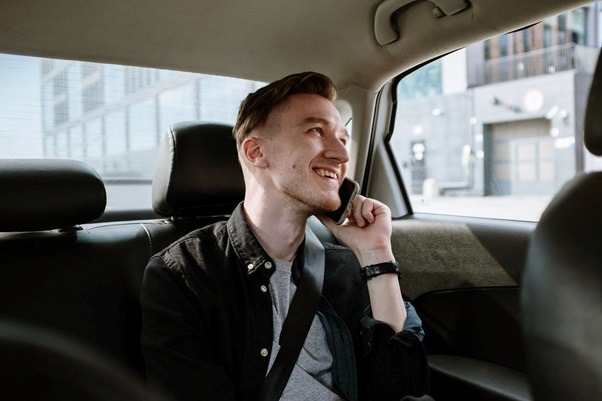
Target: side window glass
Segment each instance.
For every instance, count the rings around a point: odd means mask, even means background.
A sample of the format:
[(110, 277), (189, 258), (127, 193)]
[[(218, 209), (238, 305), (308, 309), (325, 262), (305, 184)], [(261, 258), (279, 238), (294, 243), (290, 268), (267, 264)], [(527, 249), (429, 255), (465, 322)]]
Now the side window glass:
[(0, 158), (69, 158), (81, 160), (93, 166), (103, 178), (107, 191), (107, 210), (151, 209), (151, 184), (155, 166), (155, 157), (161, 140), (168, 126), (177, 121), (196, 120), (234, 124), (240, 103), (247, 94), (260, 88), (264, 83), (226, 77), (146, 68), (0, 54)]
[(426, 65), (401, 79), (396, 87), (397, 103), (393, 133), (389, 143), (404, 181), (414, 211), (458, 215), (537, 221), (550, 200), (566, 181), (582, 171), (602, 170), (602, 161), (588, 153), (583, 146), (582, 133), (587, 96), (600, 47), (597, 39), (598, 13), (594, 4), (549, 19), (530, 28), (477, 43)]

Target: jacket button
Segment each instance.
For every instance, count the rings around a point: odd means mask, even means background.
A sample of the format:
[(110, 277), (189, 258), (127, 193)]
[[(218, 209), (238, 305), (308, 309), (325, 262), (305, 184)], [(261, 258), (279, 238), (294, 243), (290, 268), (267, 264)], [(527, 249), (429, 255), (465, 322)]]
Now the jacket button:
[(266, 286), (265, 285), (261, 285), (260, 289), (261, 289), (262, 292), (266, 293), (268, 290)]
[(269, 353), (267, 349), (266, 348), (262, 348), (264, 349), (261, 349), (260, 353), (262, 357), (266, 357), (268, 354)]
[(264, 266), (265, 266), (266, 269), (271, 269), (273, 265), (272, 264), (272, 263), (268, 261), (269, 262), (266, 262)]
[(252, 264), (248, 264), (247, 268), (248, 270), (252, 270), (254, 267), (255, 266), (251, 263)]

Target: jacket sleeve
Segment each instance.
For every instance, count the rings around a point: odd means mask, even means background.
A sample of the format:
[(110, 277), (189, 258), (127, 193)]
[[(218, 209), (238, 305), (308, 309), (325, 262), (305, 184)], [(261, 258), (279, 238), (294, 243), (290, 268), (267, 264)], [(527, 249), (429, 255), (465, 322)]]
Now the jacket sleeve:
[(214, 360), (211, 343), (207, 335), (209, 329), (199, 314), (198, 303), (179, 272), (171, 268), (159, 257), (155, 256), (150, 261), (145, 271), (141, 291), (142, 323), (141, 344), (145, 362), (147, 382), (153, 387), (157, 387), (175, 400), (182, 401), (207, 399), (226, 401), (235, 401), (235, 391), (230, 378), (223, 367)]
[(386, 323), (373, 319), (370, 308), (367, 308), (361, 323), (361, 333), (364, 350), (364, 356), (363, 360), (364, 370), (368, 376), (368, 392), (372, 400), (392, 400), (399, 401), (405, 396), (410, 395), (419, 396), (430, 392), (428, 363), (422, 341), (424, 337), (421, 321), (413, 307), (409, 302), (405, 302), (407, 316), (404, 328), (401, 332), (397, 333)]

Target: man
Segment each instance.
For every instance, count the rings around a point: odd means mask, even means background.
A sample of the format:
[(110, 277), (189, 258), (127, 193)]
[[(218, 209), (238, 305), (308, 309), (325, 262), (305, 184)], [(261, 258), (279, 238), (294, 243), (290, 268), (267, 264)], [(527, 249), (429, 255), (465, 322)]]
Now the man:
[(363, 283), (359, 268), (381, 263), (392, 265), (394, 258), (390, 245), (391, 219), (389, 207), (373, 199), (357, 196), (345, 225), (337, 226), (321, 215), (340, 206), (338, 190), (347, 172), (349, 157), (346, 147), (349, 136), (334, 105), (336, 90), (331, 80), (320, 74), (308, 72), (288, 76), (249, 95), (242, 103), (234, 130), (246, 187), (244, 201), (236, 209), (229, 220), (192, 232), (152, 258), (145, 272), (141, 297), (143, 312), (142, 341), (148, 379), (181, 400), (257, 400), (264, 380), (277, 355), (279, 335), (303, 268), (303, 252), (306, 220), (315, 214), (346, 247), (325, 244), (325, 277), (321, 303), (281, 399), (358, 400), (400, 400), (407, 392), (426, 392), (427, 370), (421, 340), (423, 334), (420, 321), (411, 305), (403, 302), (397, 274), (389, 273), (375, 276)]

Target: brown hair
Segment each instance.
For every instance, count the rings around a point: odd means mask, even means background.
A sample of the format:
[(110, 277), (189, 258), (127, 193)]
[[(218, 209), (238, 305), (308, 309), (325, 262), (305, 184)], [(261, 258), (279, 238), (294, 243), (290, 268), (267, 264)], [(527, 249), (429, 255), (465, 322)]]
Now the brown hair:
[(322, 74), (314, 72), (301, 72), (303, 73), (292, 74), (270, 84), (248, 95), (241, 104), (233, 131), (234, 136), (238, 145), (240, 145), (248, 133), (254, 129), (261, 126), (266, 122), (268, 115), (290, 95), (299, 94), (315, 94), (324, 97), (333, 103), (336, 98), (337, 94), (335, 85), (331, 79)]

